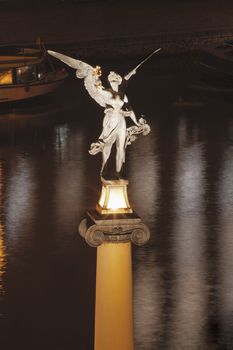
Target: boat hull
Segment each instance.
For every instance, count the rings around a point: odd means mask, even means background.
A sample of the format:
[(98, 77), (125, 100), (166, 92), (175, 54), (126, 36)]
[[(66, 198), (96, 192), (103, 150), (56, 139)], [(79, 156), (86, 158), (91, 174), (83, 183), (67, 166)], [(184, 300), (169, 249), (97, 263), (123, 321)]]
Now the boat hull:
[(1, 86), (0, 91), (0, 103), (7, 102), (11, 102), (15, 101), (24, 100), (40, 96), (52, 93), (55, 90), (64, 82), (64, 80), (68, 75), (68, 74), (64, 72), (64, 74), (61, 74), (60, 77), (54, 80), (42, 82), (38, 82), (30, 84), (18, 84), (5, 86)]
[(225, 45), (223, 45), (215, 49), (213, 48), (204, 51), (204, 55), (200, 64), (202, 75), (202, 80), (216, 87), (232, 88), (233, 84), (233, 48)]

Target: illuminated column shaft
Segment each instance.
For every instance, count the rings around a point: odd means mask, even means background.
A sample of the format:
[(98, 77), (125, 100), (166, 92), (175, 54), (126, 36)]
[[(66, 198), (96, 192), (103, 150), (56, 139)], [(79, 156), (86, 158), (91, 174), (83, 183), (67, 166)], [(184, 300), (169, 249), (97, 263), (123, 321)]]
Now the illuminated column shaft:
[(104, 243), (97, 248), (97, 263), (96, 286), (96, 298), (95, 321), (95, 350), (133, 350), (133, 318), (132, 295), (132, 269), (131, 246), (131, 242), (126, 243)]

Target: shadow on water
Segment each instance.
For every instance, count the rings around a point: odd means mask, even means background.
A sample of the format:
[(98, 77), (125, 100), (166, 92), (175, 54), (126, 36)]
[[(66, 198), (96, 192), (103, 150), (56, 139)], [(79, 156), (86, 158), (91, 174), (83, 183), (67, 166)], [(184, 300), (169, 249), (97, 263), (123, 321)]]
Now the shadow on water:
[[(152, 128), (151, 135), (139, 139), (127, 149), (127, 167), (129, 178), (129, 199), (135, 210), (150, 227), (152, 236), (149, 243), (143, 247), (133, 247), (135, 340), (136, 350), (160, 349), (169, 350), (232, 349), (233, 299), (232, 261), (233, 163), (233, 105), (228, 97), (195, 93), (189, 89), (190, 82), (196, 79), (196, 66), (186, 59), (182, 63), (176, 58), (148, 63), (132, 81), (128, 89), (128, 97), (138, 116), (144, 113)], [(93, 349), (95, 274), (96, 251), (86, 245), (77, 233), (77, 227), (87, 209), (95, 204), (99, 196), (100, 186), (98, 175), (101, 159), (100, 155), (92, 158), (88, 153), (89, 145), (98, 138), (101, 128), (103, 111), (89, 97), (82, 84), (74, 78), (70, 78), (65, 87), (49, 98), (36, 100), (0, 109), (0, 316), (1, 342), (5, 350), (17, 348), (38, 350)], [(131, 67), (131, 63), (119, 64), (119, 71), (126, 71)]]

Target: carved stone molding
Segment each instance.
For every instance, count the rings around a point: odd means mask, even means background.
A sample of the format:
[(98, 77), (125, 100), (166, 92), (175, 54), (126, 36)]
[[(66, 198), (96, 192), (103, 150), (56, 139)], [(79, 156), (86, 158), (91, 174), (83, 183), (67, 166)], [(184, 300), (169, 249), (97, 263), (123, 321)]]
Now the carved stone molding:
[(135, 218), (129, 217), (127, 221), (127, 215), (124, 216), (124, 218), (120, 217), (100, 219), (93, 219), (93, 215), (88, 212), (88, 216), (82, 220), (79, 226), (79, 231), (80, 235), (84, 238), (89, 245), (93, 247), (97, 247), (105, 242), (114, 243), (119, 243), (132, 242), (135, 244), (140, 246), (144, 244), (149, 240), (150, 236), (150, 232), (147, 226), (141, 222), (140, 218), (137, 216), (133, 217)]

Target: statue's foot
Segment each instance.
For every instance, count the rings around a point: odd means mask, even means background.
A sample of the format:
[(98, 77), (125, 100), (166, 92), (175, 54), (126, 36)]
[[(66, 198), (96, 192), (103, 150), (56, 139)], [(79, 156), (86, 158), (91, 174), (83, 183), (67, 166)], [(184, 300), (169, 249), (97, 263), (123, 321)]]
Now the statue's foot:
[(103, 178), (103, 179), (108, 181), (115, 180), (117, 179), (114, 173), (108, 170), (109, 169), (104, 169), (103, 172), (100, 173), (101, 178)]
[(121, 173), (116, 172), (115, 174), (108, 173), (102, 172), (104, 173), (100, 174), (101, 178), (103, 178), (103, 179), (108, 181), (121, 180), (126, 179), (126, 177)]
[(116, 172), (116, 179), (122, 180), (126, 180), (126, 177), (124, 173), (123, 172), (123, 171), (119, 172)]
[(116, 177), (114, 176), (108, 175), (104, 174), (106, 175), (100, 174), (101, 178), (107, 181), (111, 181), (116, 180)]

